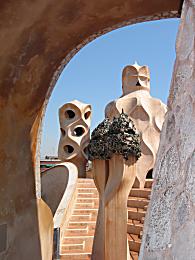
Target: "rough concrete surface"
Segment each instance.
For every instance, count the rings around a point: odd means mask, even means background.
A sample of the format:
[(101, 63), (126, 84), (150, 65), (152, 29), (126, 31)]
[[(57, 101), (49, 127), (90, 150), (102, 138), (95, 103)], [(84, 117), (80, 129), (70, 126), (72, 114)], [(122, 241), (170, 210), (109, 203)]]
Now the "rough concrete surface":
[(180, 260), (187, 259), (191, 260), (195, 259), (195, 174), (194, 170), (195, 164), (195, 140), (194, 136), (195, 128), (195, 93), (194, 88), (195, 72), (194, 59), (195, 51), (194, 47), (195, 25), (195, 1), (187, 0), (184, 3), (176, 45), (176, 52), (177, 56), (174, 68), (170, 93), (168, 104), (168, 112), (166, 115), (165, 121), (161, 135), (161, 139), (154, 173), (155, 177), (152, 195), (149, 209), (145, 223), (144, 233), (140, 256), (139, 260), (154, 259), (175, 259)]

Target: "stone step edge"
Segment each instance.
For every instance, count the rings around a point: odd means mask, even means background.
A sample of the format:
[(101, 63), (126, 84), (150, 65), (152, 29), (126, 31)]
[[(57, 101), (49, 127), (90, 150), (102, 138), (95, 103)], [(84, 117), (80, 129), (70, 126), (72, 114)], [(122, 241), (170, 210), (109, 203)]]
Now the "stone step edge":
[(87, 227), (81, 228), (66, 228), (66, 232), (69, 231), (88, 231), (89, 229), (88, 225)]
[[(93, 208), (89, 209), (91, 208), (86, 208), (82, 209), (74, 208), (74, 211), (97, 211), (99, 209), (97, 208)], [(73, 213), (73, 215), (74, 215), (74, 214)]]
[(90, 236), (92, 235), (88, 236), (83, 236), (85, 237), (81, 236), (64, 236), (63, 239), (70, 239), (83, 238), (81, 239), (85, 238), (83, 239), (88, 238), (94, 238), (94, 236)]
[(143, 223), (135, 224), (134, 223), (130, 223), (128, 219), (127, 225), (129, 225), (137, 227), (143, 228)]
[[(69, 221), (69, 224), (78, 224), (76, 223), (80, 224), (78, 223), (89, 224), (96, 224), (96, 221)], [(76, 216), (78, 216), (77, 214)]]
[(75, 246), (84, 246), (85, 242), (84, 240), (83, 243), (71, 244), (62, 244), (61, 247)]
[(85, 255), (91, 255), (91, 252), (86, 252), (80, 253), (74, 252), (76, 253), (62, 253), (59, 255), (64, 256), (73, 256), (76, 255), (74, 256)]

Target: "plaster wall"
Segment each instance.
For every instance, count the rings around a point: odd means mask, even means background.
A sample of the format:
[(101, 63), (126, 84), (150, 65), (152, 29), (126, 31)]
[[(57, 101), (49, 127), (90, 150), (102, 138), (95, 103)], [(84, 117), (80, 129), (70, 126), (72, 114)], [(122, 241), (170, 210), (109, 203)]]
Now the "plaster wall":
[(52, 212), (53, 217), (63, 196), (67, 186), (69, 178), (69, 172), (67, 168), (59, 165), (51, 168), (44, 172), (41, 177), (41, 196), (42, 198), (47, 204), (50, 208)]
[(180, 26), (177, 38), (176, 47), (176, 58), (172, 80), (168, 106), (168, 112), (166, 115), (165, 121), (161, 135), (160, 147), (158, 152), (157, 161), (154, 170), (154, 185), (150, 204), (145, 224), (140, 256), (139, 260), (148, 260), (175, 259), (180, 260), (187, 259), (191, 260), (195, 258), (195, 165), (195, 139), (194, 135), (195, 129), (195, 90), (194, 86), (195, 78), (195, 18), (195, 1), (191, 0), (185, 0), (182, 13)]

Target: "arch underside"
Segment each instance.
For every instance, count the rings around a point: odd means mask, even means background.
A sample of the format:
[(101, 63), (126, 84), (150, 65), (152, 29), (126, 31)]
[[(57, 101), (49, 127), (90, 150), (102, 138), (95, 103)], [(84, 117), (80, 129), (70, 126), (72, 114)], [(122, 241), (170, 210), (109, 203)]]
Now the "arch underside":
[[(126, 1), (122, 0), (84, 1), (59, 0), (57, 4), (50, 0), (31, 2), (25, 4), (21, 0), (16, 3), (9, 4), (6, 1), (0, 5), (0, 10), (1, 14), (0, 21), (2, 36), (0, 40), (0, 52), (1, 56), (0, 73), (2, 86), (6, 87), (6, 91), (0, 87), (0, 95), (3, 105), (7, 103), (10, 99), (10, 92), (23, 94), (24, 99), (16, 101), (18, 109), (23, 101), (23, 107), (32, 110), (39, 109), (46, 97), (51, 91), (64, 67), (73, 56), (77, 52), (85, 45), (94, 39), (108, 32), (127, 25), (143, 22), (168, 18), (179, 17), (180, 0), (162, 1), (164, 0), (153, 0), (149, 1), (145, 0), (140, 1), (136, 0)], [(27, 91), (28, 87), (32, 91)], [(24, 98), (28, 94), (28, 99)], [(37, 107), (34, 106), (37, 101)]]
[(167, 11), (165, 12), (155, 13), (155, 14), (147, 16), (142, 16), (135, 18), (133, 18), (110, 27), (106, 27), (105, 29), (101, 30), (98, 32), (91, 35), (87, 38), (85, 39), (69, 52), (66, 56), (61, 62), (59, 66), (54, 73), (48, 89), (48, 98), (62, 72), (65, 67), (74, 56), (81, 49), (86, 45), (97, 38), (105, 34), (117, 29), (127, 26), (135, 24), (144, 22), (160, 20), (162, 19), (179, 18), (180, 16), (180, 11)]

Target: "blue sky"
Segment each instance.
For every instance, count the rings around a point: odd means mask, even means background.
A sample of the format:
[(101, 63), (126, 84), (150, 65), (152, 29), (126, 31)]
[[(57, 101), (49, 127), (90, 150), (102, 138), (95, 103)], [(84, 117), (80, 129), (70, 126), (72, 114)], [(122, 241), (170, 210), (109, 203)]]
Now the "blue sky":
[(50, 155), (56, 155), (60, 134), (58, 118), (58, 109), (65, 103), (75, 99), (92, 105), (92, 130), (104, 117), (104, 109), (107, 103), (114, 99), (116, 99), (122, 94), (121, 81), (121, 76), (122, 70), (127, 64), (132, 64), (136, 61), (141, 65), (148, 65), (150, 69), (151, 83), (151, 95), (160, 99), (166, 104), (169, 91), (172, 71), (175, 58), (175, 42), (180, 19), (170, 19), (157, 21), (142, 23), (121, 28), (106, 34), (98, 38), (87, 45), (74, 56), (62, 73), (54, 89), (48, 104), (44, 121), (41, 151), (41, 156)]

